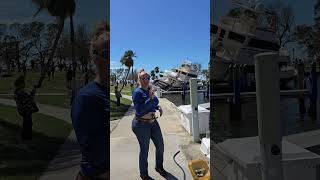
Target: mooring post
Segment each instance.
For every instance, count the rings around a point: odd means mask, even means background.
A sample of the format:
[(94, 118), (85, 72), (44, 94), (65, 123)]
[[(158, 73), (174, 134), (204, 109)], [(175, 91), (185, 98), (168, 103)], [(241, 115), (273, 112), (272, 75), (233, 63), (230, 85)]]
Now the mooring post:
[(234, 75), (234, 70), (233, 65), (234, 64), (230, 63), (228, 68), (229, 76), (228, 75), (229, 79), (228, 77), (230, 89), (233, 89)]
[[(297, 66), (298, 73), (297, 74), (298, 78), (297, 76), (297, 88), (300, 90), (302, 90), (304, 86), (305, 69), (304, 63), (301, 60)], [(302, 115), (306, 113), (305, 102), (305, 100), (304, 95), (299, 95), (298, 97), (299, 105), (299, 109), (301, 115), (302, 113)]]
[(239, 67), (239, 86), (240, 92), (243, 92), (243, 65), (241, 64), (237, 67)]
[(209, 99), (210, 93), (210, 82), (207, 82), (206, 85), (207, 85), (206, 87), (207, 89), (206, 88), (207, 92), (207, 99)]
[(234, 106), (233, 107), (235, 117), (239, 120), (241, 120), (241, 110), (240, 93), (240, 70), (239, 65), (235, 64), (233, 69), (234, 74), (233, 72), (234, 77), (233, 91), (234, 92), (233, 103)]
[(317, 112), (317, 68), (316, 62), (312, 62), (311, 67), (311, 74), (310, 72), (311, 80), (311, 90), (310, 101), (309, 114), (312, 116), (316, 116)]
[(193, 142), (198, 142), (200, 141), (199, 136), (199, 123), (198, 106), (198, 100), (197, 83), (197, 79), (195, 78), (190, 78), (189, 83), (190, 81), (190, 97), (192, 112), (192, 128)]
[(157, 92), (157, 97), (160, 98), (162, 97), (161, 90), (162, 89), (158, 86), (156, 86)]
[[(234, 91), (234, 67), (232, 63), (230, 63), (228, 67), (229, 77), (228, 75), (229, 79), (229, 83), (230, 89), (231, 89), (233, 93)], [(234, 112), (234, 108), (233, 97), (232, 98), (228, 98), (227, 101), (229, 105), (229, 114), (230, 120), (234, 120), (235, 118)]]
[(184, 105), (186, 93), (186, 84), (187, 83), (183, 82), (182, 91), (183, 89), (182, 94), (182, 101)]
[(205, 87), (205, 91), (206, 89), (206, 84), (203, 80), (201, 91), (202, 89), (203, 95), (203, 99), (207, 98), (206, 97), (206, 90), (205, 92), (203, 87)]
[(255, 71), (256, 87), (258, 122), (258, 126), (260, 145), (260, 149), (262, 164), (262, 180), (283, 180), (282, 159), (282, 123), (280, 119), (280, 79), (278, 63), (278, 53), (261, 53), (255, 56)]

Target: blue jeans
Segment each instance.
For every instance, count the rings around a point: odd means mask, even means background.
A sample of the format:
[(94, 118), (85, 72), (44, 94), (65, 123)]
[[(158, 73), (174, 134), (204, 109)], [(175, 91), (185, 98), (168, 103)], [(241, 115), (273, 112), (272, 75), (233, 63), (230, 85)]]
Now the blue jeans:
[(134, 119), (132, 122), (132, 129), (135, 134), (136, 135), (139, 142), (140, 147), (139, 162), (140, 176), (144, 176), (148, 175), (148, 164), (147, 160), (148, 158), (149, 144), (151, 138), (156, 148), (156, 168), (163, 168), (163, 162), (164, 144), (161, 130), (159, 125), (157, 121), (155, 119), (155, 121), (151, 123), (138, 121)]

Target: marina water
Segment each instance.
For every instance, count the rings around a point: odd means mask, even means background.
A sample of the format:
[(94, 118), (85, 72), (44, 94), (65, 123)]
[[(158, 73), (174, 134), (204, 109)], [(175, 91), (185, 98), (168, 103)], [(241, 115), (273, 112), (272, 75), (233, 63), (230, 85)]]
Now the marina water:
[[(258, 136), (258, 131), (257, 108), (256, 99), (241, 99), (241, 105), (242, 115), (241, 119), (239, 118), (230, 119), (229, 107), (229, 103), (225, 100), (214, 100), (214, 113), (214, 119), (211, 119), (212, 123), (211, 123), (213, 131), (212, 136), (214, 142), (218, 143), (230, 138), (240, 138), (245, 137)], [(320, 87), (319, 89), (320, 81), (318, 76), (318, 90), (317, 113), (317, 117), (310, 117), (308, 114), (309, 104), (309, 100), (308, 96), (305, 96), (305, 100), (306, 114), (300, 114), (299, 107), (298, 98), (286, 98), (282, 97), (280, 100), (280, 118), (283, 123), (283, 136), (304, 132), (312, 130), (320, 129), (319, 97)]]

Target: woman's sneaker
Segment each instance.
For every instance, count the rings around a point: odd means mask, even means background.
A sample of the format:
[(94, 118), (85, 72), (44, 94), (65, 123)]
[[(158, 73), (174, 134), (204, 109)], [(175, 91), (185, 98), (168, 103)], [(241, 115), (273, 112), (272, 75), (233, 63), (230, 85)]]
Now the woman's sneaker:
[(168, 173), (163, 169), (165, 168), (155, 168), (155, 169), (161, 176), (166, 177)]
[(149, 176), (150, 175), (144, 176), (140, 175), (140, 176), (142, 179), (143, 180), (155, 180)]

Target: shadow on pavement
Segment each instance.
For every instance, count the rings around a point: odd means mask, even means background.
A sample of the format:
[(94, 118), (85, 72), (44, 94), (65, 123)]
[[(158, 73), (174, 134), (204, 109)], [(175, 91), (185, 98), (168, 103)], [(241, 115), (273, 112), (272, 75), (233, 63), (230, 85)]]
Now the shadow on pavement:
[[(44, 134), (37, 132), (33, 131), (33, 137), (32, 141), (25, 142), (21, 142), (19, 139), (21, 128), (20, 126), (4, 121), (0, 121), (0, 132), (1, 130), (0, 139), (0, 174), (6, 176), (26, 175), (30, 174), (39, 175), (47, 168), (51, 160), (55, 157), (61, 146), (66, 140), (63, 138), (50, 137)], [(62, 153), (61, 160), (65, 161), (65, 166), (70, 166), (75, 160), (77, 155), (80, 154), (76, 150), (76, 141), (74, 147), (68, 149), (71, 151)]]

